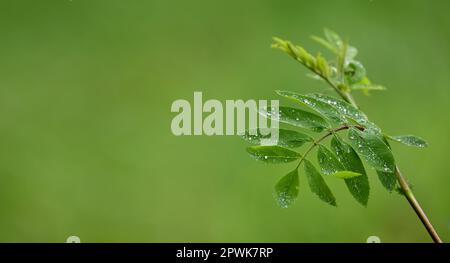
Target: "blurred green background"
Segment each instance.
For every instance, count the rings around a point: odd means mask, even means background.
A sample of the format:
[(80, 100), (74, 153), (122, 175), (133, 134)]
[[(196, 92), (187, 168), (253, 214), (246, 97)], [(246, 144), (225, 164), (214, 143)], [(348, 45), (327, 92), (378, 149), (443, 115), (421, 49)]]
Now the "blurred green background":
[(429, 242), (430, 238), (404, 197), (384, 190), (373, 172), (369, 173), (371, 195), (367, 209), (353, 200), (343, 183), (330, 177), (327, 181), (337, 197), (338, 209), (317, 200), (302, 177), (299, 201), (290, 209), (279, 209), (273, 197), (273, 185), (294, 165), (268, 166), (254, 161), (245, 152), (246, 143), (236, 136), (173, 136), (170, 130), (172, 102), (177, 99), (193, 100), (193, 91), (203, 91), (205, 99), (278, 99), (273, 90), (282, 89), (306, 92), (323, 90), (324, 84), (305, 77), (306, 70), (282, 53), (269, 48), (272, 36), (279, 36), (300, 43), (315, 52), (317, 47), (308, 36), (321, 33), (324, 27), (333, 28), (360, 49), (359, 59), (365, 64), (372, 79), (388, 88), (386, 92), (373, 93), (370, 97), (355, 95), (364, 111), (387, 132), (393, 134), (416, 134), (428, 140), (431, 147), (421, 150), (395, 144), (397, 162), (413, 185), (416, 195), (444, 240), (450, 240), (450, 176), (448, 171), (450, 139), (450, 30), (450, 1), (372, 0), (259, 1), (75, 0), (1, 0), (0, 9), (0, 242), (64, 242), (69, 235), (78, 235), (82, 242), (363, 242), (371, 235), (379, 236), (383, 242)]

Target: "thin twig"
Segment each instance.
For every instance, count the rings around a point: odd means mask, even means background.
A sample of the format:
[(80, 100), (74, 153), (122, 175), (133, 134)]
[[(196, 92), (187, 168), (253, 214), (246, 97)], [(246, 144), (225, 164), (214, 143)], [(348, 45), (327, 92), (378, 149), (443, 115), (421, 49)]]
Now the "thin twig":
[(407, 199), (411, 206), (415, 211), (417, 215), (420, 219), (435, 243), (443, 243), (437, 232), (433, 226), (425, 213), (418, 202), (414, 195), (405, 179), (401, 173), (397, 165), (396, 167), (396, 171), (395, 173), (403, 193)]
[[(415, 211), (417, 215), (427, 230), (429, 234), (435, 243), (443, 243), (442, 239), (439, 236), (437, 232), (425, 213), (419, 203), (415, 197), (406, 180), (403, 176), (398, 166), (397, 165), (395, 173), (400, 186), (406, 198), (411, 206)], [(351, 94), (345, 92), (346, 96), (343, 96), (340, 94), (342, 98), (355, 107), (357, 106)]]

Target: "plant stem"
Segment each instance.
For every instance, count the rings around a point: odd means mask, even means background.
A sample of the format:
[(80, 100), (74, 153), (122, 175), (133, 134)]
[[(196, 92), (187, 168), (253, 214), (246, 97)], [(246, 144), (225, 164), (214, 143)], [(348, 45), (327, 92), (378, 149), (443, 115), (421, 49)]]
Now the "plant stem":
[[(437, 232), (425, 213), (419, 203), (415, 197), (406, 180), (403, 176), (398, 166), (397, 165), (395, 173), (400, 186), (406, 198), (411, 206), (415, 211), (417, 215), (427, 230), (429, 234), (435, 243), (443, 243), (442, 239), (439, 236)], [(357, 105), (351, 94), (347, 92), (338, 92), (343, 99), (357, 108)]]
[(395, 173), (397, 177), (397, 179), (403, 192), (408, 201), (415, 211), (417, 215), (420, 219), (435, 243), (444, 243), (441, 239), (433, 226), (425, 213), (418, 202), (405, 179), (402, 175), (398, 167), (397, 165)]

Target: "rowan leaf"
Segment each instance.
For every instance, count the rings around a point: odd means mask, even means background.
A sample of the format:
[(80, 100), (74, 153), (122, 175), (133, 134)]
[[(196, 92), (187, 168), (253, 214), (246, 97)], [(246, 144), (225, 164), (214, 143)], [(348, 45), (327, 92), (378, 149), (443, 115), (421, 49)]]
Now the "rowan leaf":
[(338, 51), (334, 44), (330, 43), (330, 42), (320, 37), (316, 36), (311, 36), (312, 39), (335, 54), (339, 53), (338, 52)]
[(366, 161), (378, 171), (387, 172), (395, 172), (395, 163), (393, 155), (391, 151), (387, 145), (380, 139), (379, 135), (369, 130), (361, 131), (353, 127), (349, 131), (349, 138), (358, 153), (363, 156)]
[(352, 61), (357, 56), (358, 52), (357, 48), (356, 48), (352, 46), (348, 45), (346, 54), (345, 61), (348, 62)]
[(271, 142), (271, 134), (264, 134), (261, 130), (251, 131), (246, 131), (244, 135), (241, 136), (243, 139), (252, 144), (258, 145), (262, 145), (262, 140), (266, 140), (270, 142), (269, 146), (270, 145), (276, 145), (284, 147), (293, 148), (299, 147), (308, 142), (312, 142), (313, 140), (309, 135), (295, 131), (291, 130), (283, 129), (278, 129), (278, 140)]
[(361, 82), (366, 76), (366, 71), (364, 67), (360, 62), (356, 61), (353, 61), (349, 62), (345, 69), (345, 75), (349, 84), (353, 84)]
[(365, 114), (361, 111), (350, 104), (340, 99), (335, 98), (331, 96), (326, 95), (322, 94), (312, 93), (305, 96), (313, 98), (329, 105), (342, 115), (353, 120), (359, 124), (363, 126), (367, 127), (379, 132), (380, 130), (374, 123), (370, 122)]
[(329, 78), (331, 75), (331, 70), (329, 65), (326, 59), (320, 54), (318, 54), (316, 58), (317, 64), (316, 71), (319, 71), (322, 76), (326, 78)]
[(304, 160), (304, 168), (308, 182), (309, 185), (312, 192), (316, 194), (321, 200), (331, 205), (336, 206), (336, 200), (334, 196), (329, 188), (325, 182), (322, 176), (317, 170), (311, 162), (305, 159)]
[(301, 156), (300, 154), (294, 151), (278, 146), (252, 146), (247, 148), (247, 152), (253, 157), (257, 160), (262, 161), (268, 163), (276, 164), (281, 163), (286, 163), (294, 161), (300, 158)]
[(396, 176), (394, 172), (389, 172), (377, 171), (377, 174), (380, 181), (385, 188), (390, 192), (392, 192), (395, 188), (397, 184), (397, 181)]
[(332, 174), (331, 175), (338, 178), (343, 179), (348, 179), (358, 177), (360, 177), (362, 174), (350, 171), (339, 171)]
[(335, 155), (323, 145), (319, 145), (319, 148), (317, 154), (319, 164), (321, 168), (322, 173), (333, 176), (338, 178), (345, 179), (361, 176), (361, 174), (356, 172), (348, 171)]
[(400, 135), (396, 136), (387, 136), (388, 139), (410, 146), (416, 146), (414, 147), (424, 148), (428, 146), (428, 143), (423, 139), (417, 136), (411, 135)]
[(279, 206), (283, 208), (287, 208), (292, 205), (295, 201), (298, 195), (299, 191), (299, 180), (298, 171), (299, 170), (295, 169), (283, 177), (279, 180), (275, 187), (276, 199)]
[(312, 109), (320, 114), (327, 119), (339, 124), (346, 123), (346, 119), (344, 115), (343, 115), (333, 107), (326, 103), (311, 97), (288, 91), (282, 91), (278, 90), (275, 92), (281, 96), (285, 97), (295, 102), (308, 107)]
[(298, 127), (310, 130), (314, 132), (320, 132), (325, 129), (329, 128), (329, 124), (321, 117), (316, 114), (306, 111), (294, 108), (280, 106), (278, 108), (278, 112), (271, 108), (269, 108), (266, 110), (260, 110), (260, 114), (265, 117), (269, 119), (275, 120), (279, 122), (289, 124)]
[(318, 162), (321, 168), (322, 173), (329, 175), (340, 171), (344, 171), (345, 169), (344, 167), (334, 154), (324, 146), (323, 145), (319, 145), (317, 153)]
[(351, 87), (352, 90), (367, 92), (374, 91), (379, 91), (386, 90), (386, 88), (385, 87), (380, 85), (366, 84), (355, 84), (351, 85)]
[(324, 34), (328, 42), (332, 44), (332, 45), (338, 49), (343, 45), (343, 41), (341, 37), (338, 34), (331, 30), (327, 28), (324, 29)]
[(331, 139), (331, 149), (345, 168), (346, 170), (351, 171), (362, 175), (357, 177), (346, 179), (345, 182), (349, 191), (356, 200), (363, 205), (366, 206), (368, 202), (370, 191), (370, 187), (367, 175), (363, 164), (360, 158), (356, 152), (349, 144), (346, 143), (336, 135)]

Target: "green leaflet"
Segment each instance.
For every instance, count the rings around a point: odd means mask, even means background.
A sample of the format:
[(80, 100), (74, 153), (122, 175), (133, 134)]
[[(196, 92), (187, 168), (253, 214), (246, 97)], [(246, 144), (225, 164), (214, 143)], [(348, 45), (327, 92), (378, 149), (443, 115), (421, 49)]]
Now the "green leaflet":
[(301, 156), (300, 154), (294, 151), (278, 146), (252, 146), (247, 148), (247, 152), (253, 157), (258, 160), (263, 162), (275, 164), (280, 163), (285, 163), (294, 161), (300, 158)]
[(305, 94), (306, 97), (313, 98), (317, 100), (327, 104), (334, 108), (341, 114), (349, 117), (362, 124), (367, 121), (367, 116), (361, 111), (357, 109), (350, 104), (340, 99), (338, 99), (334, 97), (322, 94), (315, 93)]
[(337, 48), (332, 44), (326, 40), (320, 37), (316, 36), (311, 36), (312, 39), (335, 54), (339, 53), (338, 52)]
[[(345, 43), (339, 35), (331, 30), (325, 28), (324, 31), (325, 39), (315, 36), (310, 37), (315, 41), (331, 51), (335, 54), (339, 56), (345, 55), (344, 59), (346, 60), (341, 61), (345, 64), (352, 61), (356, 56), (358, 54), (358, 50), (356, 48)], [(342, 49), (346, 49), (345, 51)]]
[(353, 120), (359, 124), (372, 129), (379, 132), (380, 130), (374, 123), (370, 122), (365, 114), (361, 111), (354, 107), (350, 104), (342, 100), (326, 95), (313, 93), (314, 94), (310, 94), (304, 95), (317, 100), (327, 104), (332, 107), (341, 114)]
[(305, 159), (304, 160), (304, 168), (308, 181), (308, 183), (312, 192), (316, 194), (321, 200), (331, 205), (336, 206), (336, 201), (334, 196), (321, 175), (316, 169), (311, 162)]
[(348, 46), (347, 49), (345, 60), (347, 62), (351, 62), (349, 61), (355, 60), (353, 59), (357, 56), (358, 52), (357, 48), (352, 46)]
[(386, 90), (386, 88), (384, 86), (375, 84), (372, 84), (369, 78), (366, 75), (360, 82), (356, 83), (350, 85), (350, 89), (353, 90), (357, 91), (361, 91), (365, 94), (368, 95), (370, 91), (379, 91)]
[(361, 176), (361, 174), (356, 172), (348, 171), (335, 155), (329, 150), (325, 147), (319, 144), (319, 148), (317, 154), (319, 164), (323, 173), (325, 174), (334, 176), (338, 178), (345, 179)]
[(324, 34), (327, 41), (337, 49), (339, 50), (342, 46), (343, 45), (343, 41), (341, 37), (336, 33), (333, 31), (329, 29), (325, 28), (324, 30)]
[[(342, 55), (342, 50), (344, 47), (344, 43), (342, 39), (339, 35), (332, 31), (328, 29), (324, 29), (324, 34), (326, 39), (316, 36), (312, 36), (311, 38), (318, 43), (336, 55)], [(358, 51), (355, 47), (347, 45), (346, 46), (347, 50), (345, 52), (345, 62), (343, 63), (347, 63), (351, 61), (355, 58), (358, 53)]]
[(273, 37), (273, 39), (274, 43), (270, 47), (278, 49), (286, 53), (296, 60), (300, 62), (310, 69), (315, 69), (316, 67), (316, 58), (309, 53), (304, 49), (302, 47), (293, 45), (290, 41), (283, 40), (279, 38), (275, 37)]
[(350, 145), (344, 142), (336, 134), (331, 141), (331, 149), (345, 168), (347, 170), (355, 172), (361, 174), (361, 176), (348, 179), (345, 180), (347, 187), (354, 198), (360, 203), (366, 207), (368, 202), (370, 191), (370, 187), (367, 175), (363, 164), (357, 153), (355, 151)]
[[(337, 57), (337, 75), (340, 80), (344, 75), (345, 73), (345, 66), (348, 62), (347, 57), (348, 46), (348, 42), (344, 41), (346, 42), (342, 42), (342, 45), (339, 47)], [(343, 84), (345, 83), (340, 83)]]
[(368, 130), (364, 131), (361, 131), (355, 128), (350, 128), (349, 133), (349, 138), (358, 153), (365, 158), (366, 161), (378, 171), (387, 172), (395, 172), (395, 163), (394, 158), (391, 151), (387, 145), (380, 139), (379, 135)]
[(314, 132), (320, 132), (325, 129), (329, 128), (329, 124), (321, 117), (313, 113), (298, 109), (289, 107), (280, 106), (278, 109), (278, 114), (270, 108), (266, 110), (261, 110), (260, 114), (265, 117), (274, 120), (284, 123), (310, 130)]
[(417, 136), (411, 135), (401, 135), (397, 136), (387, 136), (388, 139), (410, 146), (416, 146), (414, 147), (424, 148), (428, 146), (428, 143), (423, 139)]
[(292, 205), (295, 201), (298, 195), (299, 189), (299, 180), (298, 171), (299, 170), (295, 169), (280, 179), (276, 185), (275, 188), (276, 199), (279, 206), (283, 208), (287, 208)]
[(345, 75), (349, 84), (355, 84), (361, 82), (366, 76), (366, 71), (364, 67), (360, 62), (356, 61), (350, 61), (345, 70)]
[(321, 75), (325, 77), (325, 78), (329, 78), (331, 75), (332, 74), (331, 69), (326, 59), (320, 54), (318, 54), (316, 58), (317, 64), (316, 71), (319, 71)]
[(316, 67), (316, 58), (305, 50), (305, 49), (299, 46), (294, 46), (292, 43), (288, 42), (287, 42), (289, 50), (293, 53), (297, 61), (299, 61), (305, 65), (306, 66), (313, 69)]
[(332, 174), (331, 175), (338, 178), (343, 179), (348, 179), (358, 177), (362, 175), (362, 174), (354, 172), (348, 171), (339, 171)]
[(366, 92), (373, 91), (379, 91), (386, 90), (386, 88), (385, 87), (380, 85), (366, 84), (353, 84), (352, 86), (351, 84), (351, 89), (354, 90)]
[(387, 172), (377, 171), (377, 174), (380, 181), (385, 188), (390, 192), (391, 192), (395, 189), (397, 182), (396, 176), (394, 172)]
[[(279, 129), (278, 141), (274, 141), (272, 145), (278, 145), (283, 147), (294, 148), (299, 147), (308, 142), (312, 142), (314, 140), (310, 136), (296, 131), (283, 129)], [(263, 135), (259, 129), (253, 136), (249, 131), (246, 131), (244, 135), (241, 136), (243, 139), (252, 144), (261, 145), (261, 139), (266, 139), (267, 140), (271, 138), (271, 134)]]
[[(378, 176), (379, 180), (383, 186), (384, 187), (390, 192), (392, 192), (397, 186), (398, 188), (395, 172), (390, 172), (376, 171)], [(390, 150), (391, 149), (392, 149), (387, 139), (387, 136), (385, 136), (379, 135), (379, 139), (380, 137)]]
[(274, 43), (270, 46), (273, 48), (275, 48), (280, 50), (286, 53), (291, 56), (291, 57), (296, 58), (296, 56), (290, 49), (288, 44), (289, 42), (276, 37), (273, 37), (273, 39)]
[(334, 154), (330, 152), (327, 148), (321, 145), (319, 145), (317, 156), (319, 164), (323, 173), (329, 175), (340, 171), (344, 171), (345, 169), (343, 166)]
[(276, 92), (280, 95), (300, 104), (305, 105), (309, 107), (320, 114), (327, 119), (340, 124), (346, 123), (346, 119), (344, 115), (343, 115), (333, 107), (326, 103), (318, 100), (314, 98), (288, 91), (283, 91), (277, 90)]

